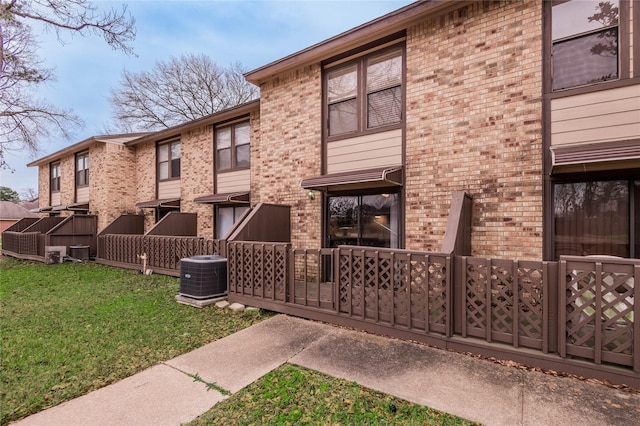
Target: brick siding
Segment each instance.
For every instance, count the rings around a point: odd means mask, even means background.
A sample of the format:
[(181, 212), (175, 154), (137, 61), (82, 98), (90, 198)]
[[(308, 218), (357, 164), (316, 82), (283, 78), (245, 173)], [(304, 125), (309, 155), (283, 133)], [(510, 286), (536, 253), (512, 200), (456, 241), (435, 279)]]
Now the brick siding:
[(213, 193), (213, 127), (209, 125), (193, 129), (182, 134), (180, 139), (181, 143), (181, 212), (190, 213), (197, 213), (197, 222), (198, 236), (213, 238), (213, 207), (209, 204), (197, 204), (193, 202), (193, 198)]
[(474, 255), (539, 259), (542, 255), (542, 61), (542, 6), (536, 3), (489, 2), (474, 4), (442, 17), (419, 24), (408, 30), (407, 45), (406, 193), (406, 233), (407, 249), (440, 250), (453, 190), (467, 190), (473, 197), (472, 249)]
[(258, 202), (291, 205), (292, 244), (298, 247), (319, 247), (321, 243), (321, 197), (310, 200), (305, 190), (300, 187), (300, 179), (319, 175), (321, 171), (321, 70), (319, 65), (299, 69), (261, 85), (260, 114), (260, 138), (252, 149), (252, 204)]
[(91, 213), (98, 215), (98, 233), (121, 215), (127, 213), (135, 213), (134, 191), (131, 190), (135, 185), (135, 149), (120, 144), (102, 143), (94, 146), (90, 151), (90, 203)]
[[(542, 58), (542, 6), (536, 2), (505, 2), (477, 3), (448, 14), (419, 23), (407, 30), (405, 233), (405, 247), (418, 250), (440, 250), (453, 191), (465, 190), (474, 196), (472, 242), (473, 254), (499, 257), (542, 258), (542, 132), (541, 128)], [(252, 151), (252, 192), (257, 201), (285, 204), (292, 206), (292, 244), (301, 247), (317, 247), (321, 245), (321, 196), (311, 201), (300, 185), (301, 179), (318, 175), (321, 171), (321, 68), (317, 65), (297, 69), (261, 85), (261, 138)]]

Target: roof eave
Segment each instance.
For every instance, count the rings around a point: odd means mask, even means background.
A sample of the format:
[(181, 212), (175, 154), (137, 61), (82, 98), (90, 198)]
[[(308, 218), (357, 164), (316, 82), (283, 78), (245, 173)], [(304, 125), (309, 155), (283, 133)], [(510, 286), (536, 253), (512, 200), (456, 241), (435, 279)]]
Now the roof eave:
[[(68, 155), (85, 150), (95, 143), (110, 143), (108, 139), (117, 139), (128, 136), (125, 134), (119, 134), (117, 135), (108, 135), (92, 136), (84, 140), (71, 145), (27, 164), (27, 167), (33, 167), (47, 164), (53, 161), (58, 160)], [(131, 136), (141, 135), (146, 135), (146, 133), (132, 133)]]
[(244, 74), (246, 80), (258, 86), (263, 83), (290, 69), (306, 66), (317, 63), (343, 52), (356, 48), (367, 43), (396, 33), (408, 27), (413, 23), (423, 19), (428, 16), (459, 8), (474, 1), (466, 0), (461, 1), (433, 0), (426, 0), (413, 3), (395, 11), (302, 50), (266, 65)]
[(140, 138), (125, 143), (126, 146), (135, 146), (145, 142), (154, 141), (175, 137), (186, 131), (199, 127), (218, 123), (238, 117), (259, 109), (259, 104), (260, 100), (257, 99), (240, 105), (197, 119), (184, 123), (165, 129), (150, 133)]

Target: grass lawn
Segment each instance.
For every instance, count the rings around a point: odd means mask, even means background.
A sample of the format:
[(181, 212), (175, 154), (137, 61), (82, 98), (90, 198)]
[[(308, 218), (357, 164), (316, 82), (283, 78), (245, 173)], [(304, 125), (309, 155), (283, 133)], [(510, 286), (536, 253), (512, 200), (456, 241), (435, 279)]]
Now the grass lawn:
[(86, 263), (51, 265), (22, 261), (2, 256), (0, 262), (0, 424), (5, 424), (112, 383), (158, 363), (240, 330), (271, 315), (265, 312), (239, 313), (213, 308), (198, 309), (176, 303), (174, 299), (179, 287), (179, 279), (160, 275), (142, 276), (133, 271)]
[(476, 424), (463, 419), (403, 400), (360, 386), (356, 383), (334, 378), (315, 371), (293, 365), (285, 364), (232, 396), (228, 399), (217, 404), (209, 411), (191, 423), (190, 426), (216, 425), (259, 425), (263, 424), (292, 425), (301, 424), (310, 425), (469, 425)]
[[(158, 363), (235, 332), (272, 315), (268, 312), (240, 313), (212, 308), (198, 309), (176, 303), (174, 299), (179, 287), (179, 279), (160, 275), (142, 276), (133, 271), (107, 267), (90, 263), (50, 265), (0, 257), (0, 421), (3, 425), (117, 381)], [(465, 420), (362, 387), (357, 384), (292, 365), (284, 365), (220, 403), (195, 421), (191, 425), (292, 424), (393, 424), (448, 425), (473, 424)]]

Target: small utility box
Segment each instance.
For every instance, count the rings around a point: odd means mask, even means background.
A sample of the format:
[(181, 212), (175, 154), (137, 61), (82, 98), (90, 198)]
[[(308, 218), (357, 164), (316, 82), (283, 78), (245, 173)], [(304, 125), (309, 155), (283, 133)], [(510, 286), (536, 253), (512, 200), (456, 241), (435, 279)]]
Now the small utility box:
[(66, 246), (45, 246), (45, 264), (53, 264), (62, 263), (66, 254)]

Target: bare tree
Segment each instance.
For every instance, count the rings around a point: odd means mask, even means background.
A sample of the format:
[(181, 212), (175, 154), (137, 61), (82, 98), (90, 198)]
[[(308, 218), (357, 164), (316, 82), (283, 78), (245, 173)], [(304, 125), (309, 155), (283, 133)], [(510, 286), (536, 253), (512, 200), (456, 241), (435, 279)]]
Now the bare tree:
[(38, 193), (36, 189), (29, 187), (27, 188), (23, 188), (21, 192), (19, 194), (21, 202), (22, 201), (32, 201), (38, 197)]
[(125, 132), (156, 130), (173, 126), (186, 121), (190, 121), (256, 99), (258, 95), (258, 88), (247, 82), (243, 77), (244, 69), (237, 63), (227, 67), (218, 66), (210, 57), (203, 54), (198, 55), (190, 54), (178, 58), (172, 57), (166, 62), (158, 62), (151, 71), (137, 73), (124, 71), (121, 77), (120, 86), (116, 89), (112, 89), (110, 101), (113, 109), (113, 117), (119, 130)]
[(109, 45), (128, 54), (133, 54), (132, 42), (135, 38), (134, 19), (127, 14), (125, 5), (121, 11), (98, 12), (97, 7), (87, 0), (0, 0), (0, 168), (9, 168), (4, 155), (8, 150), (25, 150), (33, 154), (37, 152), (41, 140), (58, 133), (68, 138), (71, 130), (81, 124), (81, 120), (68, 109), (59, 108), (37, 95), (40, 88), (53, 80), (53, 71), (45, 67), (37, 54), (38, 44), (30, 26), (37, 22), (49, 31), (54, 31), (62, 44), (64, 33), (85, 35), (101, 34)]

